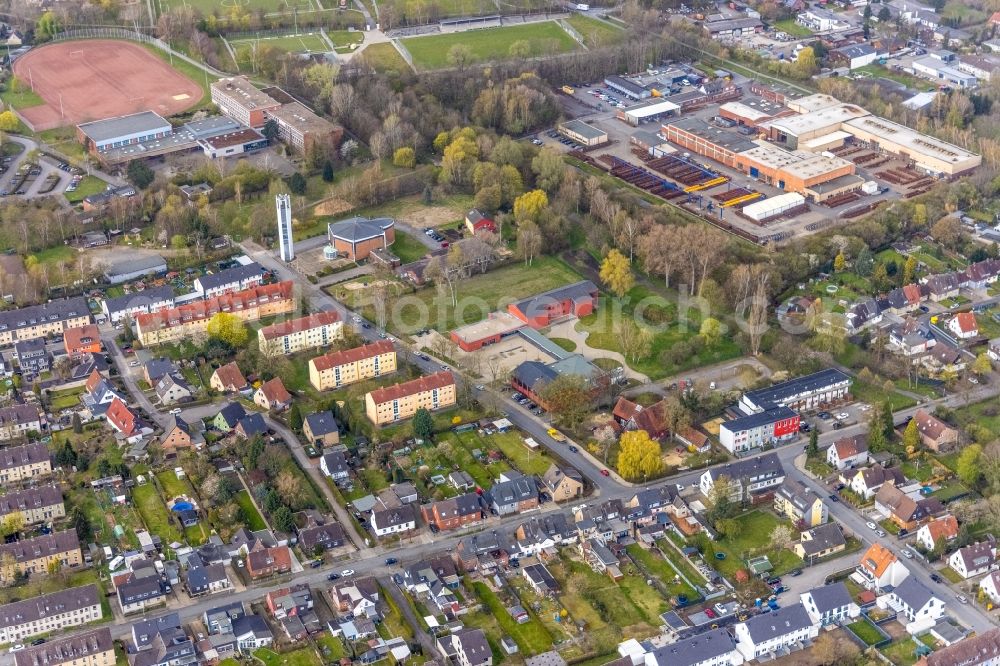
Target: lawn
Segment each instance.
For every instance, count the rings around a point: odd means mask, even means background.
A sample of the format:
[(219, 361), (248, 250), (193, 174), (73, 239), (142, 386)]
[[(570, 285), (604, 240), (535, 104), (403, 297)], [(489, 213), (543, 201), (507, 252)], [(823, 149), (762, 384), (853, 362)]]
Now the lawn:
[(394, 241), (391, 247), (391, 252), (398, 257), (403, 264), (407, 264), (418, 260), (424, 257), (429, 251), (427, 247), (417, 239), (406, 233), (397, 230)]
[(564, 559), (546, 563), (552, 574), (561, 585), (560, 599), (574, 622), (586, 622), (588, 635), (600, 646), (605, 648), (621, 636), (643, 638), (655, 634), (659, 621), (656, 611), (665, 606), (665, 600), (659, 597), (655, 589), (645, 585), (645, 581), (635, 577), (639, 584), (618, 585), (607, 576), (594, 572), (589, 566), (577, 561)]
[[(289, 11), (296, 6), (300, 11), (312, 9), (314, 5), (306, 0), (245, 0), (238, 5), (246, 12), (252, 12), (259, 8), (266, 12)], [(223, 0), (159, 0), (160, 9), (161, 13), (168, 11), (171, 7), (186, 6), (191, 7), (200, 11), (202, 15), (219, 14), (226, 15), (230, 5)]]
[(42, 105), (46, 102), (30, 88), (28, 82), (24, 82), (18, 81), (18, 91), (12, 91), (9, 80), (4, 91), (0, 94), (0, 98), (6, 105), (15, 109), (19, 109)]
[(148, 530), (152, 533), (160, 536), (164, 544), (168, 544), (174, 541), (182, 541), (184, 536), (176, 523), (172, 520), (166, 507), (161, 500), (154, 486), (149, 483), (135, 486), (132, 492), (132, 498)]
[(507, 611), (504, 605), (494, 592), (482, 582), (476, 582), (473, 586), (475, 593), (496, 619), (499, 626), (504, 633), (512, 637), (518, 645), (520, 653), (530, 656), (547, 651), (552, 647), (553, 639), (550, 633), (537, 617), (533, 617), (530, 621), (523, 624), (518, 624)]
[(84, 391), (83, 387), (50, 392), (48, 396), (50, 404), (50, 408), (53, 412), (57, 412), (75, 407), (79, 405), (79, 397)]
[(620, 42), (624, 39), (625, 34), (622, 29), (605, 21), (582, 14), (574, 13), (564, 20), (581, 35), (586, 45), (590, 48), (598, 48)]
[(237, 59), (241, 60), (239, 53), (245, 49), (252, 49), (256, 43), (257, 47), (266, 46), (288, 53), (313, 53), (330, 52), (330, 47), (318, 32), (283, 36), (263, 37), (259, 39), (231, 40), (230, 43), (237, 53)]
[(869, 620), (862, 618), (846, 626), (868, 646), (875, 645), (884, 639), (875, 627)]
[(412, 69), (390, 41), (366, 46), (358, 57), (376, 71), (388, 74), (400, 74), (406, 72), (412, 73)]
[(866, 73), (875, 78), (884, 78), (905, 85), (910, 88), (920, 91), (924, 91), (933, 89), (933, 85), (928, 81), (906, 73), (900, 70), (890, 69), (884, 66), (873, 63), (853, 70), (855, 74), (860, 73)]
[(915, 652), (917, 645), (915, 641), (908, 637), (904, 640), (896, 641), (885, 647), (881, 648), (880, 652), (897, 666), (909, 666), (915, 663), (918, 658)]
[(316, 638), (317, 646), (324, 658), (326, 663), (336, 663), (346, 655), (346, 651), (343, 642), (339, 639), (324, 632)]
[(575, 341), (566, 338), (554, 337), (550, 337), (549, 340), (561, 348), (569, 352), (573, 352), (576, 351), (577, 345)]
[(859, 401), (874, 405), (879, 405), (887, 399), (890, 401), (893, 411), (897, 411), (903, 409), (914, 406), (917, 402), (912, 398), (894, 391), (890, 394), (885, 391), (883, 387), (867, 383), (855, 378), (852, 384), (851, 391), (852, 395)]
[[(658, 578), (663, 584), (667, 586), (673, 595), (683, 595), (693, 601), (699, 594), (680, 578), (675, 570), (666, 559), (636, 544), (632, 544), (626, 547), (629, 554), (647, 571)], [(662, 545), (669, 548), (668, 544)], [(693, 579), (694, 583), (699, 579)]]
[(248, 530), (252, 531), (267, 529), (267, 525), (257, 509), (250, 500), (250, 493), (242, 489), (236, 496), (236, 503), (240, 505), (240, 509), (243, 513), (243, 520), (246, 524)]
[(284, 653), (278, 653), (266, 648), (260, 648), (253, 653), (255, 657), (259, 660), (266, 666), (320, 666), (321, 662), (314, 649), (311, 646)]
[(178, 478), (176, 473), (172, 470), (166, 470), (155, 475), (167, 498), (173, 499), (183, 495), (193, 499), (193, 489), (189, 481), (185, 478)]
[[(991, 399), (955, 410), (955, 415), (959, 424), (965, 426), (973, 424), (987, 433), (991, 436), (988, 440), (980, 442), (985, 443), (996, 437), (1000, 436), (1000, 409), (996, 400)], [(942, 457), (942, 463), (949, 458)], [(949, 464), (950, 468), (954, 469), (954, 464)]]
[[(542, 476), (548, 469), (552, 462), (544, 452), (544, 448), (537, 451), (528, 448), (524, 443), (524, 438), (520, 432), (507, 432), (490, 435), (481, 440), (484, 449), (497, 448), (511, 461), (516, 468), (526, 475)], [(472, 435), (479, 439), (475, 433), (467, 433)]]
[[(476, 274), (457, 284), (458, 312), (447, 297), (441, 298), (436, 289), (427, 287), (414, 293), (395, 297), (388, 311), (399, 314), (390, 318), (390, 331), (402, 335), (427, 327), (444, 332), (462, 325), (480, 321), (504, 304), (578, 281), (581, 277), (572, 268), (557, 258), (543, 257), (535, 260), (531, 267), (526, 267), (523, 262), (510, 263), (484, 274)], [(374, 319), (374, 311), (360, 289), (354, 293), (362, 299), (359, 304), (367, 318)], [(351, 293), (345, 290), (336, 290), (334, 295), (343, 302), (349, 302)]]
[(83, 177), (77, 186), (76, 190), (72, 192), (65, 192), (64, 196), (72, 205), (81, 202), (85, 197), (98, 194), (104, 191), (107, 187), (107, 183), (99, 178), (87, 175)]
[(781, 21), (776, 21), (772, 24), (776, 31), (782, 31), (794, 38), (806, 38), (812, 36), (812, 31), (796, 22), (792, 17)]
[[(802, 566), (803, 560), (788, 549), (772, 549), (769, 544), (770, 536), (777, 526), (789, 524), (768, 511), (755, 510), (737, 517), (742, 527), (740, 534), (734, 537), (723, 537), (716, 541), (710, 541), (703, 535), (699, 535), (697, 539), (706, 560), (727, 577), (731, 577), (736, 571), (745, 567), (745, 559), (751, 556), (767, 554), (777, 576)], [(725, 553), (727, 557), (723, 560), (717, 560), (713, 554), (718, 552)]]
[(536, 57), (572, 51), (578, 48), (577, 42), (554, 20), (515, 26), (477, 30), (472, 31), (410, 38), (400, 40), (410, 53), (416, 66), (421, 69), (438, 69), (453, 66), (449, 59), (449, 51), (455, 44), (462, 44), (468, 47), (472, 61), (495, 61), (509, 58), (511, 46), (516, 42), (526, 42), (528, 56)]
[[(99, 590), (103, 590), (103, 585), (99, 579), (99, 571), (95, 568), (75, 570), (65, 570), (56, 576), (46, 575), (34, 577), (22, 585), (0, 587), (0, 604), (6, 604), (16, 600), (22, 600), (58, 591), (64, 589), (92, 584), (97, 584)], [(109, 620), (113, 619), (108, 613), (105, 618)], [(102, 600), (105, 595), (101, 594)]]
[(675, 303), (643, 285), (636, 285), (621, 302), (602, 295), (596, 312), (580, 319), (576, 326), (577, 331), (587, 334), (587, 344), (594, 348), (622, 352), (620, 330), (619, 326), (622, 319), (641, 310), (642, 316), (636, 318), (639, 325), (651, 330), (653, 337), (649, 355), (629, 363), (631, 368), (655, 380), (664, 378), (685, 370), (740, 357), (741, 351), (731, 335), (724, 334), (711, 348), (702, 347), (695, 352), (694, 348), (680, 359), (670, 358), (668, 352), (680, 343), (690, 344), (700, 333), (700, 313), (693, 308), (688, 311), (686, 321), (681, 320)]

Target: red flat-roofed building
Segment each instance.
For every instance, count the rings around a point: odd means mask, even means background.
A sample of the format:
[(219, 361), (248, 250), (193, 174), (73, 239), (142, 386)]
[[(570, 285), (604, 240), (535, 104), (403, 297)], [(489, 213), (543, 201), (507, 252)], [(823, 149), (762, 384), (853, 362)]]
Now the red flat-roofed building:
[(508, 312), (533, 328), (540, 329), (550, 325), (553, 321), (568, 316), (584, 317), (594, 312), (598, 304), (599, 290), (591, 281), (587, 280), (555, 289), (508, 305)]

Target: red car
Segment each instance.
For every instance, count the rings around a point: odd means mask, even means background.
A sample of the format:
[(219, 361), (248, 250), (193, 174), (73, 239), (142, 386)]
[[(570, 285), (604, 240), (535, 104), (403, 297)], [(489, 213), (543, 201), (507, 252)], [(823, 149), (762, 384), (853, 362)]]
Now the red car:
[(600, 472), (601, 475), (607, 477), (609, 477), (610, 476), (610, 472), (606, 469), (602, 469)]

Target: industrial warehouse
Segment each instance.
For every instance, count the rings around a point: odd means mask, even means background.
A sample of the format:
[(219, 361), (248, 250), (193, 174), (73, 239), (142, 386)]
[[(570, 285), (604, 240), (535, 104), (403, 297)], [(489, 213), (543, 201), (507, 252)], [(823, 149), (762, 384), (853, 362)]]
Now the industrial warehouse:
[(927, 192), (938, 179), (949, 179), (968, 173), (983, 161), (980, 155), (870, 113), (865, 109), (821, 93), (795, 97), (791, 91), (741, 79), (724, 70), (706, 72), (686, 66), (627, 77), (609, 77), (591, 90), (572, 90), (575, 99), (591, 95), (614, 107), (610, 114), (585, 114), (562, 123), (551, 137), (568, 146), (573, 156), (659, 198), (685, 208), (726, 231), (758, 243), (779, 241), (866, 214), (886, 198), (911, 198)]

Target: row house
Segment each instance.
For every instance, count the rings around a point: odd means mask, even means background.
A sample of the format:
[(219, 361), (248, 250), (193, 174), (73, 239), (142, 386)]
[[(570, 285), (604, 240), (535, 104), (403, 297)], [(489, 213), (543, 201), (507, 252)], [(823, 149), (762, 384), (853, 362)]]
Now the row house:
[(813, 623), (824, 627), (833, 624), (838, 624), (856, 618), (860, 615), (860, 608), (853, 600), (847, 587), (842, 581), (818, 587), (801, 594), (800, 599), (809, 616)]
[(63, 334), (66, 329), (80, 327), (91, 323), (90, 307), (82, 296), (63, 299), (56, 299), (44, 304), (24, 307), (19, 309), (0, 312), (0, 347), (11, 346), (20, 341), (54, 337)]
[(930, 654), (919, 658), (915, 666), (994, 666), (1000, 662), (1000, 629), (994, 628), (983, 633), (968, 637), (947, 647), (936, 649)]
[[(744, 662), (744, 656), (738, 651), (736, 641), (726, 628), (716, 628), (703, 633), (680, 640), (671, 644), (658, 647), (644, 654), (639, 666), (736, 666)], [(634, 656), (629, 663), (635, 664)]]
[(49, 451), (45, 444), (39, 442), (35, 442), (21, 446), (11, 447), (0, 450), (0, 483), (9, 483), (44, 477), (52, 472), (52, 467)]
[(328, 311), (309, 315), (266, 326), (258, 330), (259, 349), (265, 356), (285, 356), (309, 349), (324, 348), (343, 338), (343, 323), (338, 312)]
[(259, 286), (263, 284), (266, 272), (260, 264), (253, 262), (248, 264), (236, 266), (214, 273), (210, 273), (196, 278), (193, 284), (194, 290), (206, 299), (223, 294), (244, 291)]
[(758, 660), (763, 661), (773, 656), (786, 653), (790, 650), (817, 637), (819, 632), (818, 625), (813, 622), (805, 606), (800, 602), (777, 609), (769, 613), (756, 616), (735, 625), (734, 630), (738, 651), (747, 661)]
[(29, 647), (14, 653), (14, 666), (114, 666), (116, 662), (115, 650), (110, 628), (105, 627), (77, 635), (53, 639), (40, 645)]
[(136, 336), (145, 347), (191, 338), (203, 337), (207, 332), (209, 323), (214, 315), (223, 312), (231, 314), (246, 322), (289, 313), (294, 310), (296, 303), (293, 291), (293, 281), (258, 286), (242, 291), (214, 296), (202, 301), (194, 301), (175, 307), (144, 314), (137, 314), (135, 320)]
[(65, 507), (61, 490), (56, 484), (49, 484), (20, 490), (13, 490), (0, 497), (0, 519), (4, 518), (13, 514), (18, 514), (26, 525), (33, 525), (48, 522), (65, 517)]
[(98, 621), (103, 617), (100, 596), (96, 584), (60, 590), (28, 599), (0, 606), (0, 640), (4, 643), (17, 643), (40, 634), (46, 634)]
[(43, 412), (33, 405), (23, 404), (19, 404), (0, 408), (0, 441), (7, 441), (24, 438), (29, 432), (42, 433), (47, 430), (47, 420)]
[(332, 390), (343, 386), (393, 373), (397, 368), (397, 357), (393, 342), (387, 339), (346, 350), (332, 352), (310, 359), (309, 364), (310, 383), (318, 391)]
[(54, 567), (73, 568), (80, 566), (83, 562), (78, 537), (75, 529), (70, 529), (8, 543), (0, 544), (0, 582), (9, 582), (17, 575), (47, 575)]
[(140, 314), (145, 314), (175, 307), (175, 297), (173, 289), (169, 284), (158, 287), (152, 287), (133, 293), (114, 298), (106, 299), (101, 303), (102, 312), (113, 325), (127, 319), (131, 319)]

